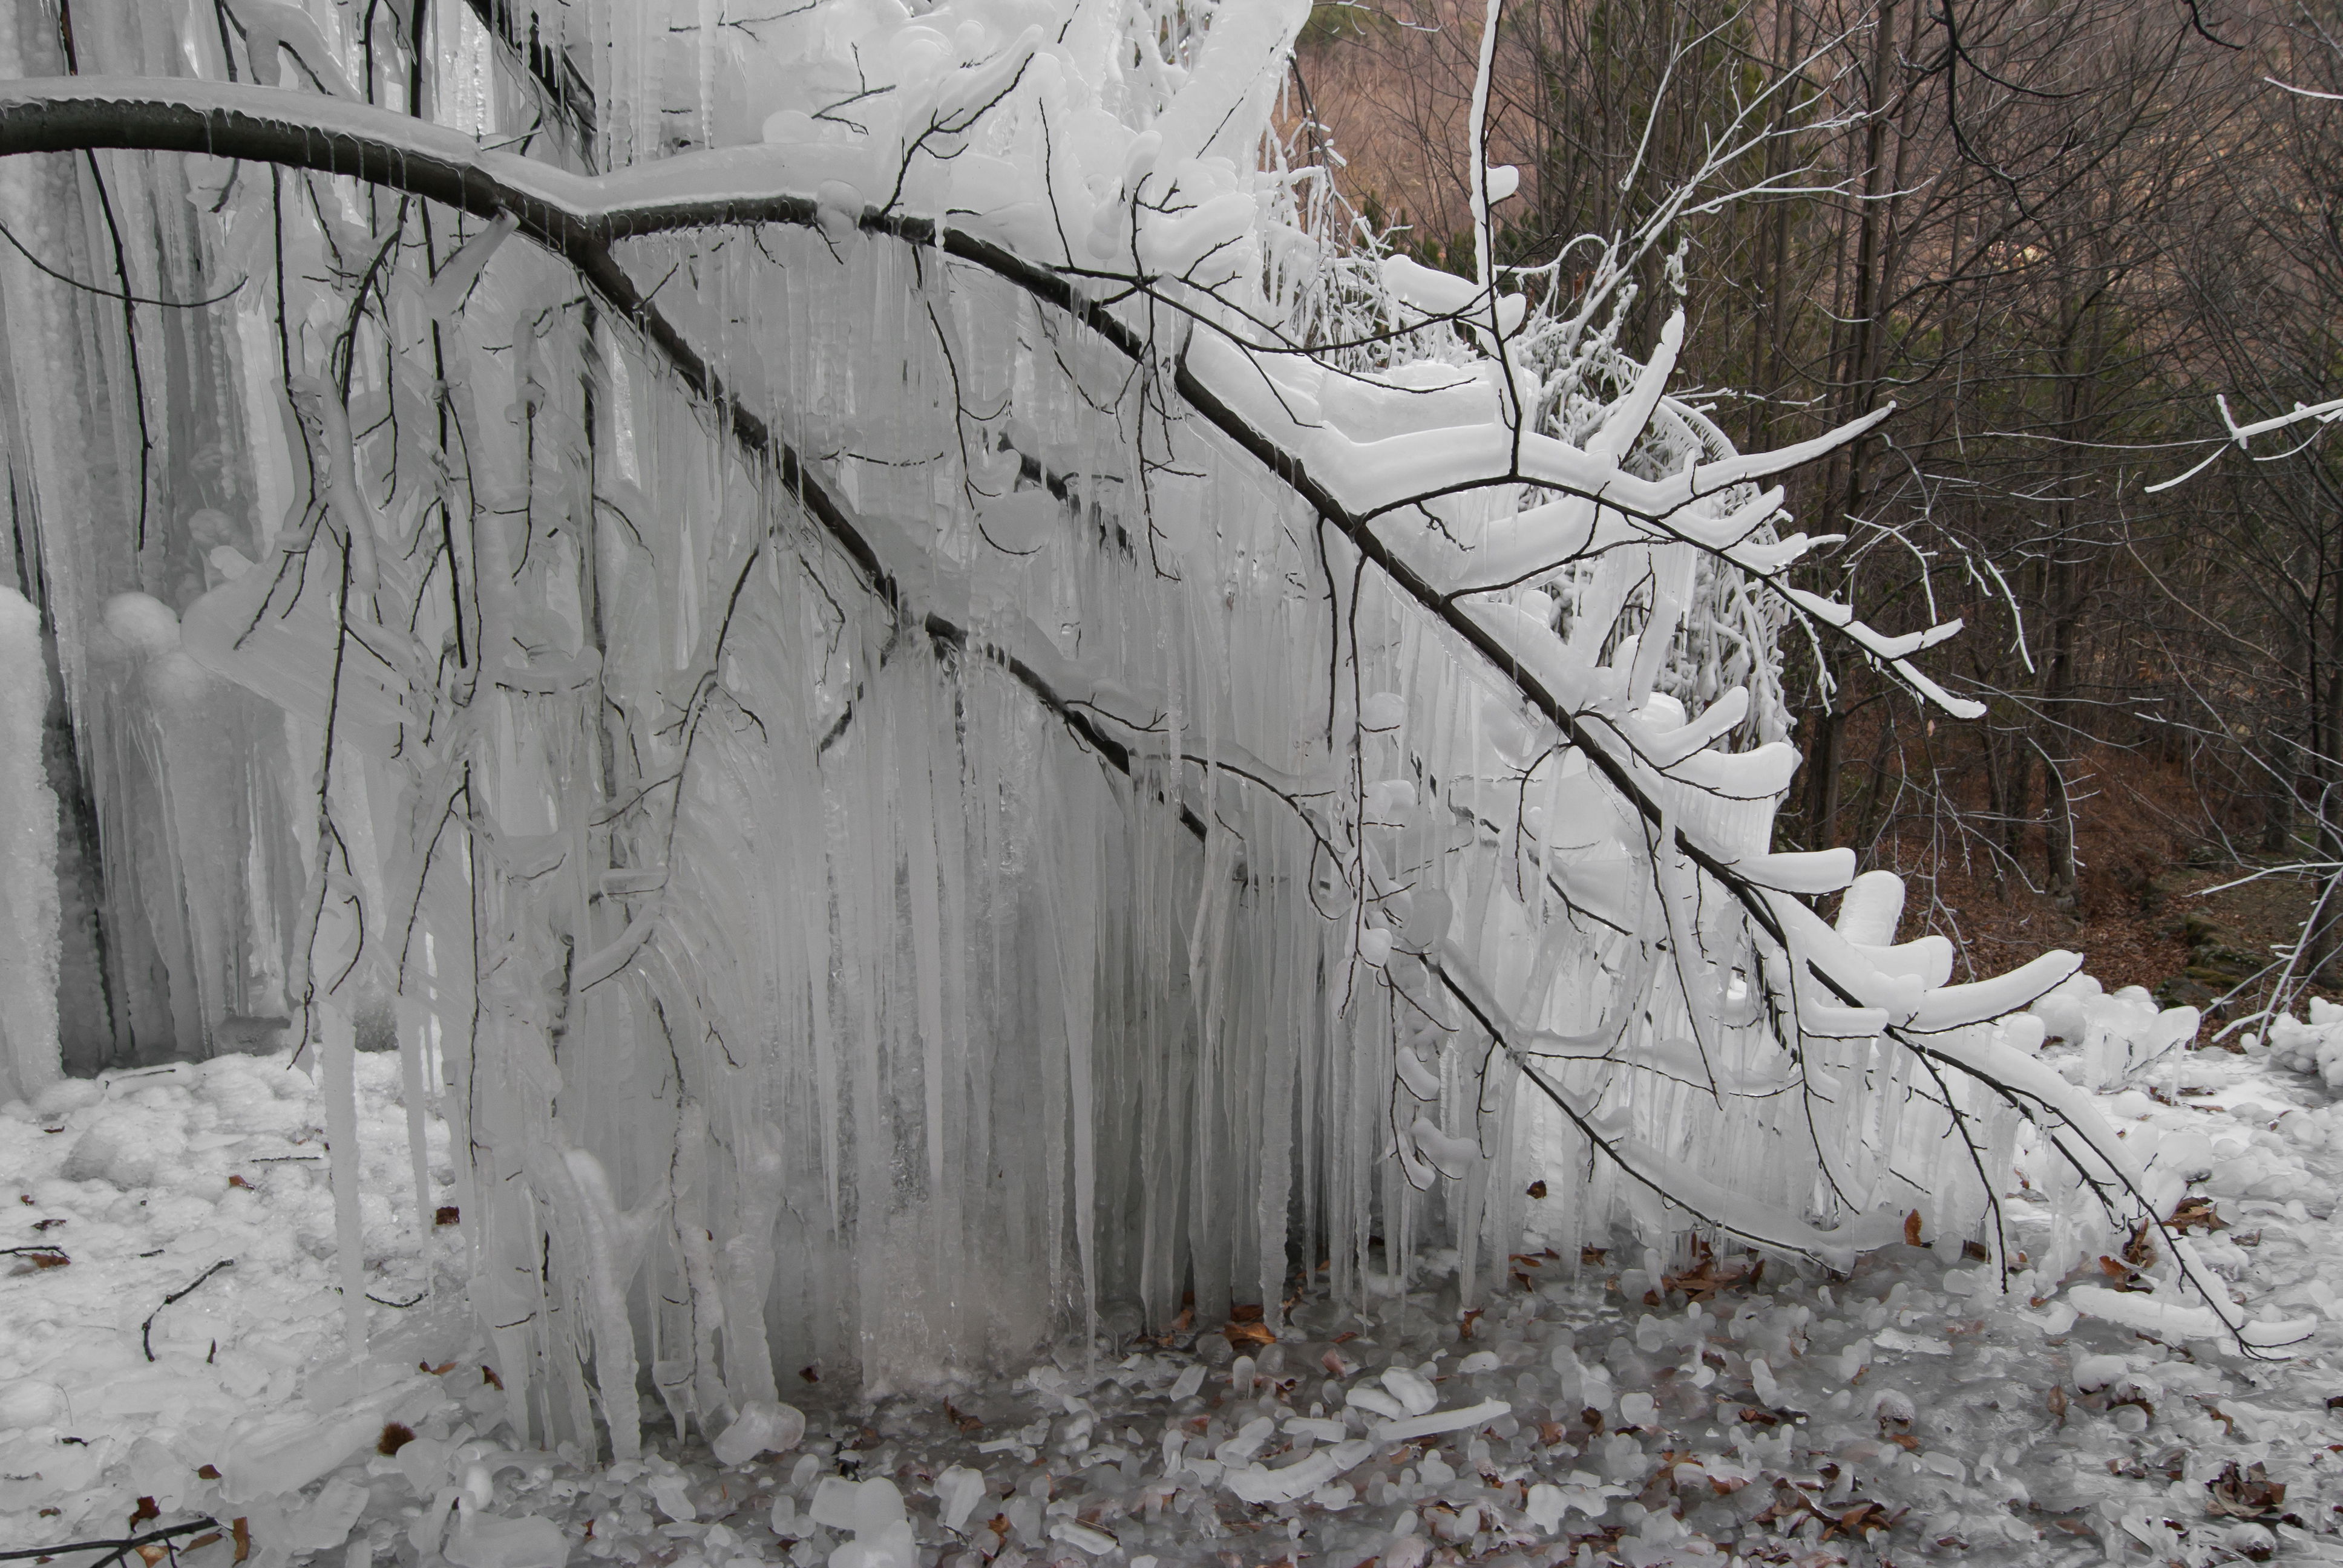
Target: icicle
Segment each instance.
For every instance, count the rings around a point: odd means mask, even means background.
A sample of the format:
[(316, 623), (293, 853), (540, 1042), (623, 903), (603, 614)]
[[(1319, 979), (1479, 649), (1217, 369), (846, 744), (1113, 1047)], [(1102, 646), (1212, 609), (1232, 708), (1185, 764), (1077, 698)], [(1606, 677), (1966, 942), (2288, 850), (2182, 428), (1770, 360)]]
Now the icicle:
[(368, 1332), (365, 1281), (365, 1240), (360, 1212), (360, 1166), (355, 1075), (355, 1031), (352, 1018), (340, 1003), (329, 1000), (319, 1010), (320, 1091), (326, 1111), (330, 1177), (335, 1206), (337, 1257), (342, 1299), (346, 1356), (355, 1361), (367, 1353)]
[(427, 1125), (430, 1109), (427, 1091), (426, 1060), (436, 1016), (417, 1001), (404, 996), (396, 999), (396, 1022), (410, 1169), (416, 1206), (417, 1240), (427, 1258), (430, 1254), (428, 1242), (436, 1222), (429, 1171)]
[(57, 806), (43, 769), (43, 730), (49, 693), (39, 612), (15, 591), (0, 587), (0, 1092), (30, 1100), (61, 1073), (57, 1020), (57, 980), (60, 947), (57, 884)]

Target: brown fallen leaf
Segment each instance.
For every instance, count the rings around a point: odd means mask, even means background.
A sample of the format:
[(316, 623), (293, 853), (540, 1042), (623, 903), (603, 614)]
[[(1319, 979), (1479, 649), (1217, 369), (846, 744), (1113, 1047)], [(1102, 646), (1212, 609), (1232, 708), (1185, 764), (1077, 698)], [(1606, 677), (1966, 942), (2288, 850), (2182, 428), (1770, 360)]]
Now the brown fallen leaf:
[(1239, 1322), (1258, 1322), (1263, 1321), (1265, 1315), (1262, 1306), (1256, 1304), (1241, 1304), (1232, 1306), (1231, 1310), (1231, 1321)]
[(385, 1456), (395, 1456), (399, 1450), (416, 1439), (415, 1432), (401, 1422), (391, 1422), (385, 1424), (376, 1445), (377, 1452)]
[(145, 1521), (159, 1518), (160, 1511), (153, 1496), (140, 1496), (136, 1501), (136, 1504), (129, 1517), (129, 1523), (133, 1527)]
[(235, 1550), (233, 1562), (238, 1563), (245, 1562), (249, 1556), (251, 1548), (251, 1537), (248, 1519), (245, 1516), (237, 1516), (231, 1521), (231, 1534)]
[(436, 1376), (443, 1376), (458, 1365), (457, 1361), (451, 1360), (435, 1367), (426, 1362), (418, 1362), (418, 1369), (428, 1374)]
[(1460, 1338), (1467, 1340), (1474, 1338), (1476, 1324), (1485, 1309), (1475, 1309), (1467, 1310), (1463, 1313), (1460, 1322)]
[(1894, 1521), (1888, 1510), (1881, 1503), (1867, 1501), (1859, 1503), (1840, 1513), (1835, 1520), (1835, 1529), (1851, 1536), (1890, 1527)]
[(1916, 1247), (1924, 1245), (1922, 1239), (1922, 1217), (1916, 1210), (1908, 1213), (1904, 1222), (1904, 1238), (1906, 1245)]
[(491, 1386), (502, 1392), (505, 1386), (501, 1379), (493, 1368), (484, 1364), (481, 1369), (483, 1385)]
[(1764, 1259), (1743, 1259), (1720, 1268), (1708, 1243), (1695, 1240), (1697, 1266), (1677, 1273), (1663, 1275), (1662, 1284), (1665, 1290), (1684, 1294), (1693, 1302), (1708, 1302), (1724, 1291), (1755, 1285), (1763, 1275)]
[(1526, 1190), (1526, 1195), (1534, 1200), (1544, 1200), (1547, 1195), (1547, 1186), (1544, 1181), (1541, 1179), (1529, 1184)]
[(2192, 1228), (2201, 1228), (2211, 1233), (2228, 1229), (2227, 1223), (2219, 1217), (2212, 1199), (2201, 1196), (2192, 1196), (2181, 1201), (2166, 1223), (2177, 1231), (2185, 1231)]
[(1276, 1335), (1261, 1321), (1243, 1322), (1233, 1319), (1224, 1326), (1222, 1332), (1232, 1346), (1246, 1344), (1268, 1345), (1276, 1342)]
[(168, 1553), (164, 1546), (156, 1544), (147, 1544), (136, 1548), (136, 1553), (147, 1568), (155, 1568)]
[(1982, 1243), (1973, 1239), (1963, 1242), (1963, 1255), (1966, 1260), (1976, 1261), (1987, 1261), (1990, 1258), (1989, 1250)]
[(2208, 1496), (2206, 1505), (2207, 1514), (2253, 1520), (2278, 1514), (2288, 1494), (2285, 1483), (2269, 1481), (2263, 1463), (2257, 1462), (2242, 1472), (2234, 1461), (2227, 1462), (2220, 1475), (2207, 1483)]
[(221, 1480), (221, 1473), (216, 1466), (210, 1463), (206, 1463), (197, 1468), (196, 1473), (199, 1478), (206, 1480)]
[(1582, 1247), (1581, 1253), (1581, 1265), (1591, 1266), (1602, 1264), (1607, 1255), (1607, 1249), (1590, 1245)]
[(206, 1533), (195, 1538), (186, 1543), (186, 1551), (193, 1552), (197, 1551), (217, 1543), (223, 1538), (220, 1533), (215, 1531)]
[(230, 1187), (254, 1191), (254, 1184), (239, 1174), (231, 1173), (227, 1179), (227, 1183)]
[(799, 1369), (798, 1375), (808, 1384), (818, 1384), (820, 1380), (816, 1366), (809, 1364)]
[(434, 1226), (453, 1226), (460, 1223), (460, 1209), (455, 1205), (444, 1205), (437, 1208), (434, 1218)]

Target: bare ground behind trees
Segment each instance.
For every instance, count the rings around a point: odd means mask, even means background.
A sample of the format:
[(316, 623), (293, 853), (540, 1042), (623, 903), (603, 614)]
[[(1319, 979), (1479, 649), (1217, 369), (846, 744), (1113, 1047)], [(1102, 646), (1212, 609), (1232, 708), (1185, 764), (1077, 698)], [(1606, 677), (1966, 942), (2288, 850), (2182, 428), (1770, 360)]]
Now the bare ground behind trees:
[[(2201, 1006), (2270, 963), (2315, 901), (2310, 880), (2292, 875), (2207, 894), (2259, 867), (2343, 859), (2343, 448), (2317, 439), (2222, 452), (2221, 397), (2240, 421), (2334, 397), (2343, 289), (2343, 106), (2317, 95), (2343, 86), (2337, 50), (2308, 14), (2264, 4), (2157, 6), (2091, 0), (2041, 15), (1994, 2), (1948, 12), (1906, 1), (1515, 0), (1504, 6), (1491, 98), (1493, 159), (1521, 166), (1521, 195), (1499, 209), (1498, 258), (1566, 293), (1576, 282), (1568, 236), (1655, 220), (1677, 177), (1741, 123), (1776, 131), (1667, 221), (1694, 323), (1684, 368), (1745, 445), (1795, 438), (1896, 403), (1887, 424), (1792, 483), (1792, 527), (1850, 537), (1801, 587), (1856, 595), (1900, 631), (1958, 615), (1968, 628), (1936, 667), (1991, 710), (1976, 724), (1930, 723), (1863, 666), (1829, 650), (1793, 645), (1785, 676), (1807, 760), (1777, 826), (1789, 846), (1843, 844), (1914, 880), (1913, 914), (1962, 938), (1978, 973), (2051, 945), (2080, 947), (2101, 977)], [(1364, 221), (1430, 265), (1473, 269), (1462, 148), (1484, 6), (1464, 0), (1321, 5), (1297, 65), (1297, 102), (1327, 127)], [(1652, 332), (1674, 282), (1655, 261), (1626, 332)]]

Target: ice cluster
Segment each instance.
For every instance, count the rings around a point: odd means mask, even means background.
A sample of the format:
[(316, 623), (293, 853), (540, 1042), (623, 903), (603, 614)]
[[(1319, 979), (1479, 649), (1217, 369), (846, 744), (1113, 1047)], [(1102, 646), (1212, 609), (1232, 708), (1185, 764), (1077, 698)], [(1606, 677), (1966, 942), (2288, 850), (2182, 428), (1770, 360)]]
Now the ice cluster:
[[(26, 748), (34, 664), (26, 615), (0, 605), (0, 844), (20, 870), (60, 845), (56, 1040), (38, 1015), (40, 909), (0, 908), (0, 1002), (19, 1092), (56, 1070), (294, 1047), (315, 1070), (338, 1334), (367, 1366), (369, 1208), (458, 1211), (473, 1349), (516, 1442), (648, 1465), (647, 1429), (755, 1458), (803, 1441), (784, 1388), (892, 1393), (977, 1378), (1054, 1343), (1244, 1320), (1273, 1341), (1303, 1287), (1345, 1303), (1403, 1300), (1433, 1264), (1468, 1312), (1514, 1288), (1525, 1252), (1750, 1243), (1841, 1270), (1917, 1235), (2006, 1258), (1998, 1182), (2026, 1146), (2065, 1161), (2035, 1179), (2060, 1213), (2036, 1266), (2115, 1250), (2165, 1178), (2107, 1127), (2088, 1094), (2177, 1047), (2195, 1021), (2076, 981), (2071, 953), (1957, 984), (1949, 943), (1903, 930), (1903, 884), (1839, 851), (1775, 853), (1773, 819), (1797, 761), (1780, 686), (1788, 628), (1845, 639), (1927, 701), (1969, 712), (1911, 661), (1957, 628), (1877, 632), (1844, 604), (1778, 584), (1816, 542), (1786, 528), (1780, 476), (1861, 431), (1746, 454), (1671, 387), (1691, 313), (1674, 307), (1648, 344), (1620, 337), (1656, 256), (1614, 236), (1582, 288), (1442, 274), (1368, 246), (1280, 101), (1302, 0), (1198, 7), (1180, 0), (838, 0), (750, 20), (636, 0), (586, 0), (506, 37), (507, 7), (434, 6), (384, 30), (346, 5), (230, 0), (231, 30), (128, 6), (76, 33), (76, 73), (22, 39), (0, 110), (266, 135), (274, 165), (176, 152), (111, 166), (110, 202), (174, 216), (138, 242), (145, 298), (236, 297), (170, 314), (171, 353), (125, 359), (122, 314), (0, 255), (1, 374), (26, 582), (39, 585), (86, 808), (48, 841)], [(1178, 1462), (1255, 1508), (1335, 1499), (1373, 1451), (1516, 1422), (1498, 1367), (1464, 1356), (1470, 1400), (1428, 1399), (1422, 1356), (1287, 1422), (1261, 1410)], [(477, 1568), (529, 1568), (551, 1538), (501, 1513), (480, 1453), (432, 1475), (416, 1547)], [(24, 247), (90, 276), (102, 216), (75, 165), (8, 159), (0, 188)], [(127, 1193), (176, 1176), (203, 1151), (138, 1135), (107, 1101), (70, 1129), (58, 1180)], [(905, 1568), (902, 1519), (869, 1478), (802, 1497), (850, 1568)], [(2225, 1332), (2244, 1320), (2177, 1246), (2163, 1281)], [(1554, 1372), (1631, 1423), (1653, 1397), (1586, 1362)], [(297, 1423), (250, 1449), (307, 1465), (351, 1438), (351, 1412), (327, 1441)], [(381, 1137), (361, 1124), (363, 1085), (395, 1073), (407, 1120)], [(1574, 1473), (1538, 1495), (1541, 1518), (1603, 1495)], [(1092, 1551), (1099, 1527), (1053, 1514), (1046, 1539)], [(1613, 1431), (1581, 1469), (1626, 1470)]]
[(2343, 1006), (2315, 996), (2308, 1000), (2306, 1020), (2283, 1015), (2272, 1022), (2264, 1040), (2274, 1061), (2297, 1071), (2317, 1075), (2329, 1089), (2343, 1087)]

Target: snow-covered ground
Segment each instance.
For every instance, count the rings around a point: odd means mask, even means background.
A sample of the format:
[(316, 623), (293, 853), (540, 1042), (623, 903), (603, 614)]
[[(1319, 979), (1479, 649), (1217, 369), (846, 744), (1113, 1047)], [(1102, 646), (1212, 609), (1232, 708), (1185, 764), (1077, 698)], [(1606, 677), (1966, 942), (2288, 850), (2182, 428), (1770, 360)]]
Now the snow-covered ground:
[[(2328, 1230), (2343, 1161), (2343, 1107), (2284, 1043), (2277, 1051), (2169, 1055), (2101, 1100), (2130, 1141), (2212, 1175), (2197, 1188), (2227, 1226), (2198, 1243), (2250, 1302), (2317, 1313), (2318, 1334), (2288, 1360), (2256, 1362), (2215, 1341), (2167, 1346), (2047, 1300), (1993, 1297), (1974, 1261), (1910, 1245), (1872, 1256), (1844, 1280), (1722, 1257), (1662, 1296), (1623, 1247), (1584, 1261), (1523, 1257), (1513, 1287), (1471, 1315), (1440, 1279), (1359, 1312), (1303, 1300), (1280, 1343), (1253, 1325), (1061, 1352), (1012, 1379), (863, 1404), (809, 1385), (803, 1443), (731, 1465), (660, 1426), (639, 1463), (518, 1450), (458, 1298), (461, 1228), (416, 1212), (395, 1058), (359, 1059), (372, 1356), (346, 1358), (317, 1092), (285, 1057), (238, 1057), (56, 1086), (37, 1105), (0, 1108), (0, 1199), (13, 1192), (0, 1304), (0, 1553), (180, 1531), (142, 1554), (199, 1568), (318, 1561), (530, 1568), (595, 1559), (676, 1567), (874, 1568), (1048, 1564), (1427, 1563), (1871, 1563), (1935, 1556), (2010, 1563), (2343, 1561), (2343, 1422), (2328, 1406), (2343, 1390), (2343, 1262)], [(2016, 1248), (2046, 1221), (2016, 1181), (2006, 1197)], [(109, 1551), (50, 1552), (61, 1568), (99, 1563)]]

